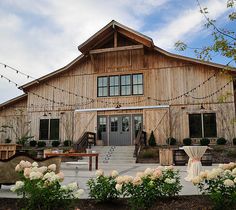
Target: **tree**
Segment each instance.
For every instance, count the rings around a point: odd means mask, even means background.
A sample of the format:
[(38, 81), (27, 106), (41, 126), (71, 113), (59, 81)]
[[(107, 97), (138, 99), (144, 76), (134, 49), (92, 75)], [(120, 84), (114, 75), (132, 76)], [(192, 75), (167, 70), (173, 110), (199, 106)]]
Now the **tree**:
[[(229, 61), (226, 65), (228, 66), (236, 64), (236, 31), (234, 31), (236, 27), (233, 28), (233, 30), (227, 27), (223, 28), (218, 27), (217, 24), (216, 20), (210, 18), (209, 15), (208, 8), (203, 8), (200, 3), (199, 0), (197, 0), (198, 5), (200, 9), (200, 11), (203, 15), (206, 21), (204, 25), (207, 29), (211, 31), (212, 43), (211, 45), (204, 46), (201, 48), (192, 48), (187, 46), (187, 44), (182, 41), (178, 41), (175, 45), (176, 49), (182, 51), (186, 50), (187, 48), (192, 49), (193, 49), (198, 59), (207, 60), (209, 61), (212, 60), (213, 54), (217, 53), (218, 54), (229, 60)], [(228, 0), (227, 3), (228, 13), (227, 11), (228, 16), (228, 20), (231, 24), (235, 22), (236, 20), (236, 13), (235, 9), (236, 5), (236, 0)]]
[(156, 142), (155, 138), (154, 133), (152, 130), (151, 133), (149, 140), (149, 146), (156, 146)]

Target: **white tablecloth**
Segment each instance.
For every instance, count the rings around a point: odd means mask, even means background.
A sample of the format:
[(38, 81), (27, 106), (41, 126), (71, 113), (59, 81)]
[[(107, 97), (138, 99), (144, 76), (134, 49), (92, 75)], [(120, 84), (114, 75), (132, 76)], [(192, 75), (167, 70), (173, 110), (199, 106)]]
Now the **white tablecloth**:
[(208, 147), (206, 146), (184, 146), (183, 148), (186, 153), (189, 157), (188, 165), (187, 168), (187, 172), (189, 174), (185, 178), (186, 181), (191, 181), (194, 177), (199, 175), (202, 167), (201, 160), (201, 158), (204, 154)]

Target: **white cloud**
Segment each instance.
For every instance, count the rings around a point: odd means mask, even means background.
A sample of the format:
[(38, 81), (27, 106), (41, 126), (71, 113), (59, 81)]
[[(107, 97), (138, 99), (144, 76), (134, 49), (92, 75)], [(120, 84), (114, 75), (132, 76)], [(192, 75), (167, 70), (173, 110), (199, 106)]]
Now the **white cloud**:
[[(163, 26), (154, 31), (148, 31), (147, 34), (153, 38), (156, 45), (165, 49), (173, 49), (174, 45), (178, 40), (187, 41), (192, 39), (200, 34), (204, 36), (204, 32), (202, 31), (202, 27), (205, 20), (203, 16), (200, 12), (198, 7), (196, 4), (196, 8), (190, 9), (184, 11), (180, 11), (178, 16), (170, 20)], [(209, 16), (214, 19), (218, 18), (227, 10), (225, 1), (219, 0), (208, 0), (206, 4), (202, 4), (202, 7), (207, 7), (209, 12)]]

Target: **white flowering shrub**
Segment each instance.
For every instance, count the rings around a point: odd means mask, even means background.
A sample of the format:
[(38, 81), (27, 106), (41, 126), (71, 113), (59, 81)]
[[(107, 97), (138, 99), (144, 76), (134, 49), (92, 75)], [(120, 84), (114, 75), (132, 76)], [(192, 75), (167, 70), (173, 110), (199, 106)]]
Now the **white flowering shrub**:
[(135, 177), (127, 176), (118, 176), (116, 179), (117, 183), (116, 188), (123, 196), (128, 198), (130, 204), (133, 209), (142, 209), (146, 208), (150, 206), (160, 197), (166, 197), (178, 195), (182, 187), (180, 183), (180, 177), (178, 171), (174, 170), (173, 166), (166, 167), (159, 167), (155, 169), (148, 168), (143, 172), (138, 172)]
[(202, 194), (205, 194), (210, 196), (215, 205), (215, 209), (236, 209), (236, 163), (230, 162), (232, 163), (226, 164), (221, 164), (216, 168), (215, 168), (210, 171), (207, 170), (200, 173), (200, 175), (192, 179), (192, 183), (197, 186)]
[(119, 191), (117, 191), (115, 187), (116, 185), (116, 177), (118, 176), (118, 172), (115, 170), (111, 171), (111, 172), (109, 175), (105, 176), (103, 170), (99, 169), (101, 170), (97, 170), (95, 174), (96, 176), (96, 178), (92, 178), (88, 180), (87, 184), (90, 190), (89, 194), (91, 198), (95, 199), (98, 201), (106, 201), (116, 199), (119, 195), (120, 194)]
[(72, 206), (72, 200), (77, 199), (83, 194), (83, 190), (78, 187), (77, 183), (71, 183), (66, 186), (61, 186), (60, 182), (62, 182), (64, 178), (63, 172), (55, 173), (56, 169), (56, 165), (52, 164), (47, 167), (45, 166), (39, 167), (37, 162), (31, 163), (27, 161), (21, 161), (16, 167), (15, 169), (19, 174), (21, 180), (16, 182), (14, 187), (11, 188), (12, 191), (17, 193), (18, 195), (22, 195), (25, 200), (26, 208), (24, 209), (45, 209), (49, 210), (58, 209), (68, 209), (71, 204)]

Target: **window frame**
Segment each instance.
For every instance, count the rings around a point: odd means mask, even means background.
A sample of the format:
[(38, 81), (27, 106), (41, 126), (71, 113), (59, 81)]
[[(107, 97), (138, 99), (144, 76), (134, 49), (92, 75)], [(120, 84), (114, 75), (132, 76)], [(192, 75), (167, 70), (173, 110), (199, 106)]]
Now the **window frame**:
[[(143, 74), (141, 73), (137, 73), (139, 74), (132, 74), (132, 95), (143, 95), (144, 93), (144, 81)], [(141, 75), (142, 77), (142, 83), (140, 84), (134, 84), (134, 76), (136, 76), (137, 75)], [(134, 91), (134, 86), (142, 86), (142, 93), (140, 94), (135, 94)]]
[[(200, 113), (189, 113), (188, 116), (189, 123), (188, 121), (189, 129), (189, 137), (192, 138), (199, 138), (197, 139), (206, 138), (217, 138), (217, 120), (216, 116), (217, 117), (215, 112), (202, 112)], [(192, 137), (190, 131), (190, 115), (200, 115), (201, 125), (200, 124), (201, 128), (201, 137)], [(206, 136), (205, 133), (204, 115), (206, 114), (214, 114), (215, 118), (215, 136)]]
[[(124, 75), (120, 75), (120, 96), (131, 96), (132, 94), (132, 74), (122, 74)], [(122, 78), (121, 80), (122, 76), (125, 77), (125, 76), (129, 76), (130, 78), (130, 84), (129, 85), (125, 84), (127, 85), (122, 85)], [(122, 95), (122, 87), (127, 87), (130, 86), (130, 94)]]
[[(108, 97), (109, 95), (109, 77), (107, 76), (100, 76), (98, 77), (97, 78), (97, 97)], [(102, 78), (106, 78), (107, 79), (107, 83), (106, 86), (99, 86), (99, 79), (101, 79)], [(99, 90), (101, 87), (102, 89), (105, 88), (107, 89), (107, 94), (108, 95), (104, 96), (105, 95), (99, 96)]]

